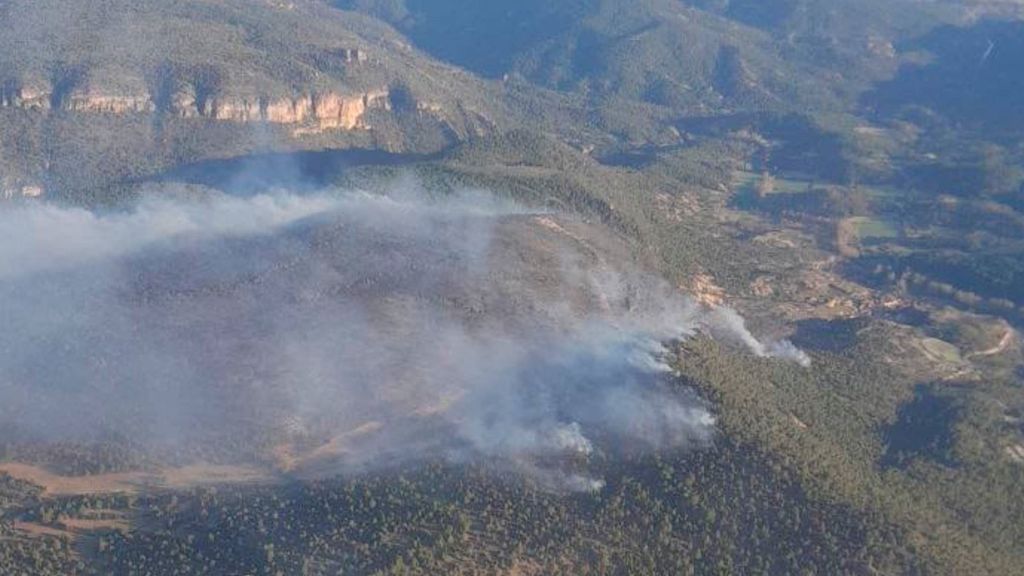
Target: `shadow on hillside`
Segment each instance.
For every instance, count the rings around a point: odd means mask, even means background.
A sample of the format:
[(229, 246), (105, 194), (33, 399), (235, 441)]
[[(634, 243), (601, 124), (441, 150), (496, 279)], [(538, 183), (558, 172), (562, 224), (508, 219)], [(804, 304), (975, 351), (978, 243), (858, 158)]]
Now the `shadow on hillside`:
[(438, 155), (399, 154), (367, 149), (346, 149), (340, 150), (306, 151), (256, 154), (224, 159), (208, 160), (182, 166), (158, 176), (155, 180), (204, 185), (240, 195), (249, 195), (276, 188), (287, 188), (298, 191), (316, 189), (333, 184), (349, 169), (361, 166), (402, 166), (435, 159)]
[(1021, 63), (1024, 59), (1024, 22), (1003, 22), (987, 21), (969, 28), (947, 26), (938, 29), (920, 39), (900, 47), (901, 52), (927, 51), (933, 58), (927, 65), (906, 65), (895, 78), (877, 86), (875, 90), (865, 95), (863, 102), (885, 116), (896, 114), (911, 107), (924, 106), (958, 124), (1009, 136), (1024, 130), (1024, 110), (1020, 96), (1024, 91), (1024, 76), (1021, 72)]
[(902, 468), (915, 459), (924, 459), (949, 467), (955, 467), (957, 463), (953, 450), (955, 442), (953, 427), (959, 415), (959, 409), (954, 400), (937, 394), (926, 386), (919, 386), (913, 399), (902, 405), (899, 409), (896, 421), (884, 429), (882, 434), (885, 448), (880, 464), (886, 468)]

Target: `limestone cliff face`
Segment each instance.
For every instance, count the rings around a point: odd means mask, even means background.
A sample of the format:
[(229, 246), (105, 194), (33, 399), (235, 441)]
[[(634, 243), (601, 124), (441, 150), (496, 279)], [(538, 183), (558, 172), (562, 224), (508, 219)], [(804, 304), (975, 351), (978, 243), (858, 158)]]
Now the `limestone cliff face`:
[(309, 95), (296, 98), (282, 98), (267, 103), (264, 114), (265, 120), (272, 123), (283, 124), (296, 124), (301, 123), (314, 114), (313, 98)]
[(252, 122), (260, 120), (260, 106), (259, 99), (237, 98), (219, 98), (209, 101), (199, 112), (200, 116), (211, 118), (219, 121), (244, 122)]
[(31, 110), (48, 109), (50, 105), (50, 93), (48, 89), (32, 87), (7, 85), (9, 86), (0, 86), (0, 107), (14, 107)]
[[(241, 122), (264, 121), (276, 124), (306, 125), (306, 130), (328, 130), (333, 129), (352, 130), (366, 127), (363, 118), (366, 112), (373, 108), (389, 109), (388, 90), (378, 90), (359, 94), (345, 94), (330, 92), (274, 99), (260, 98), (234, 98), (230, 97), (213, 99), (201, 108), (194, 108), (199, 116), (212, 118), (216, 120)], [(184, 113), (189, 114), (191, 110), (186, 108)]]
[(313, 99), (313, 109), (316, 120), (322, 130), (336, 128), (351, 130), (362, 126), (362, 119), (367, 110), (373, 107), (388, 107), (388, 92), (384, 90), (378, 90), (354, 97), (347, 97), (333, 93), (322, 94)]
[[(277, 98), (222, 95), (200, 98), (192, 91), (182, 91), (172, 95), (164, 110), (183, 118), (204, 118), (217, 121), (243, 123), (254, 122), (266, 122), (283, 125), (297, 125), (296, 133), (312, 133), (330, 130), (351, 130), (367, 128), (364, 117), (367, 111), (374, 108), (389, 109), (389, 93), (385, 88), (361, 93), (326, 92)], [(152, 95), (145, 93), (119, 93), (95, 87), (74, 90), (57, 104), (62, 110), (79, 113), (113, 114), (156, 113), (158, 107)], [(29, 110), (50, 110), (56, 100), (50, 87), (9, 87), (0, 87), (0, 107), (11, 107)]]

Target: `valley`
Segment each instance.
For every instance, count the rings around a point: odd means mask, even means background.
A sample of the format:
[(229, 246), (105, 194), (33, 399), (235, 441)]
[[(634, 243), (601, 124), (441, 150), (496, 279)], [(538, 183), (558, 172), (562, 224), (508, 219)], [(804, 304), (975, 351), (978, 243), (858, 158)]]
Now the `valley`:
[(0, 572), (9, 574), (1015, 574), (1024, 567), (1024, 149), (1020, 108), (1022, 5), (1013, 1), (809, 0), (574, 0), (556, 3), (452, 0), (138, 1), (0, 0), (0, 388)]

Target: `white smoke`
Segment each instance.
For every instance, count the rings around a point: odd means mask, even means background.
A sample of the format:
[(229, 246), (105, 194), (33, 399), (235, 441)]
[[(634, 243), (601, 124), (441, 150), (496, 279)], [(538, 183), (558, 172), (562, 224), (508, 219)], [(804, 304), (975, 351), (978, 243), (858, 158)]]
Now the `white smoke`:
[(148, 198), (130, 209), (103, 213), (42, 203), (15, 205), (0, 210), (0, 426), (28, 437), (83, 441), (112, 435), (158, 446), (196, 447), (207, 458), (226, 445), (223, 458), (265, 458), (268, 444), (289, 455), (289, 466), (321, 473), (407, 463), (430, 457), (505, 459), (575, 489), (599, 490), (600, 480), (531, 463), (553, 457), (588, 458), (598, 451), (678, 449), (708, 443), (716, 421), (705, 405), (670, 377), (672, 356), (663, 341), (688, 337), (700, 329), (741, 344), (758, 356), (785, 358), (806, 365), (809, 358), (787, 342), (763, 343), (752, 336), (737, 313), (723, 307), (708, 313), (646, 274), (576, 254), (577, 240), (537, 226), (526, 210), (476, 193), (428, 202), (418, 190), (403, 190), (388, 197), (349, 192), (306, 195), (266, 194), (243, 198), (208, 193), (200, 198)]
[(763, 342), (759, 340), (747, 329), (745, 321), (735, 310), (724, 306), (714, 308), (709, 312), (704, 321), (706, 327), (713, 336), (725, 340), (733, 341), (743, 345), (758, 357), (769, 358), (776, 358), (791, 361), (803, 367), (809, 367), (811, 363), (810, 357), (804, 352), (787, 340)]
[(323, 195), (299, 196), (278, 194), (242, 198), (220, 195), (208, 199), (185, 202), (164, 198), (150, 197), (128, 211), (100, 214), (80, 208), (70, 208), (47, 203), (25, 203), (5, 207), (0, 216), (0, 279), (84, 265), (94, 261), (113, 259), (143, 250), (155, 243), (186, 235), (199, 241), (229, 236), (264, 234), (308, 216), (338, 208), (339, 199)]
[(569, 424), (557, 427), (553, 435), (553, 440), (554, 446), (559, 452), (566, 451), (583, 455), (590, 455), (593, 451), (593, 447), (589, 439), (583, 435), (580, 425), (576, 421)]

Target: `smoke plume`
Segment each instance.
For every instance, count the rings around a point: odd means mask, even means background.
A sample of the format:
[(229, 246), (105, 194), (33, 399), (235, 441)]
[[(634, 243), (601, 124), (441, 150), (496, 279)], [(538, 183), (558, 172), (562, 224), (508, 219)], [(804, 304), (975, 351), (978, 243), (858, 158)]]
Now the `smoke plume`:
[(424, 458), (487, 459), (513, 464), (539, 478), (574, 490), (601, 486), (586, 470), (586, 461), (598, 454), (674, 449), (705, 444), (713, 434), (715, 418), (695, 394), (671, 378), (670, 354), (661, 343), (703, 331), (740, 344), (759, 356), (776, 356), (807, 364), (807, 356), (787, 343), (767, 344), (756, 340), (732, 310), (706, 311), (636, 268), (623, 245), (604, 229), (567, 217), (534, 213), (486, 195), (467, 193), (435, 201), (405, 189), (386, 196), (343, 191), (305, 195), (282, 193), (237, 197), (214, 192), (186, 195), (163, 190), (124, 210), (103, 212), (39, 203), (12, 205), (0, 210), (0, 425), (22, 438), (85, 441), (125, 438), (157, 451), (168, 446), (207, 459), (254, 459), (301, 476), (413, 463)]

